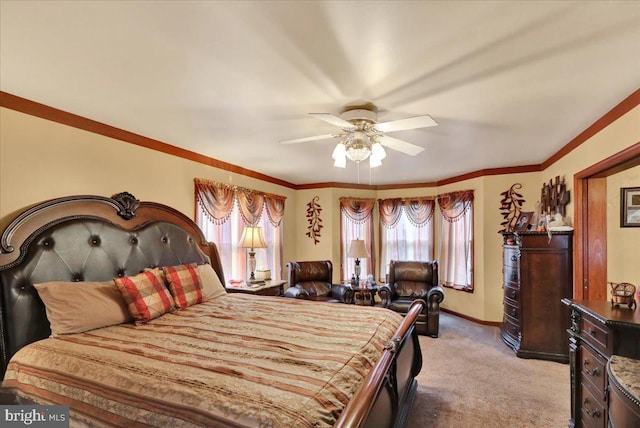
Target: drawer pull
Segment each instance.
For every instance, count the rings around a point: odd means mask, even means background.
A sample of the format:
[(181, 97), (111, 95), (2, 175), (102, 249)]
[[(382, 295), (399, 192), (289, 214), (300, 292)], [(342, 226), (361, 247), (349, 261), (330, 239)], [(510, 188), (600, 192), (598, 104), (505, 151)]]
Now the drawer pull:
[[(600, 416), (600, 412), (598, 409), (594, 409), (592, 410), (587, 407), (585, 407), (585, 413), (590, 416), (594, 418), (599, 418)], [(585, 406), (589, 404), (590, 402), (591, 401), (587, 398), (584, 398), (583, 403)]]
[(595, 337), (596, 335), (596, 330), (593, 328), (589, 328), (588, 331), (588, 333)]
[(516, 293), (515, 291), (511, 291), (511, 295), (510, 293), (512, 299), (515, 299), (516, 297)]
[(511, 315), (515, 316), (516, 312), (516, 309), (515, 308), (511, 308)]
[(510, 259), (512, 261), (517, 261), (518, 259), (519, 258), (515, 255), (512, 255)]
[(598, 367), (596, 367), (592, 370), (589, 370), (588, 367), (590, 365), (590, 361), (589, 360), (585, 358), (583, 362), (584, 369), (587, 374), (593, 377), (596, 377), (600, 375), (600, 371)]

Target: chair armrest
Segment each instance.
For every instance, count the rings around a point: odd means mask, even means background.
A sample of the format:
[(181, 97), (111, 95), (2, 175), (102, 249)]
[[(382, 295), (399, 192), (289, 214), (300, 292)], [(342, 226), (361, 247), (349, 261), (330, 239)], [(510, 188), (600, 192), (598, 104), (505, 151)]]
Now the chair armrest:
[(308, 299), (309, 297), (309, 293), (305, 290), (304, 289), (299, 287), (293, 286), (294, 287), (289, 287), (284, 293), (284, 297), (303, 299)]
[(434, 286), (428, 291), (427, 295), (427, 299), (428, 311), (434, 310), (437, 311), (439, 310), (439, 305), (444, 299), (444, 292), (441, 286)]
[(378, 296), (380, 297), (381, 301), (381, 306), (385, 308), (389, 308), (390, 305), (394, 294), (393, 292), (393, 288), (387, 284), (380, 286), (378, 289)]
[(331, 289), (331, 295), (343, 303), (353, 303), (353, 297), (354, 293), (353, 289), (342, 284), (332, 284)]

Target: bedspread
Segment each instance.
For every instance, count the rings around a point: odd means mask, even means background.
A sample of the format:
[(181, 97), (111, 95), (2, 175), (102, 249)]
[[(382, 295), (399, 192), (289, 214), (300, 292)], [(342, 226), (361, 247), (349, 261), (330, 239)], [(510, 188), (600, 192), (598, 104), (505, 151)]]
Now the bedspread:
[(162, 316), (144, 325), (123, 324), (81, 333), (45, 339), (24, 347), (12, 358), (2, 385), (17, 389), (21, 395), (43, 404), (69, 404), (73, 425), (102, 426), (204, 426), (319, 427), (332, 426), (342, 410), (374, 365), (402, 320), (399, 314), (385, 309), (239, 294), (228, 294), (207, 302)]

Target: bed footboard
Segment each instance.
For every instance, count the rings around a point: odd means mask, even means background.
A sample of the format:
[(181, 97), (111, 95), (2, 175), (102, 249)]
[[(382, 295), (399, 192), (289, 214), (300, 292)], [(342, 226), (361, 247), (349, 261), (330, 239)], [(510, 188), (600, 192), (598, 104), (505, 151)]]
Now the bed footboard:
[(406, 425), (406, 421), (414, 399), (417, 388), (415, 377), (420, 371), (422, 366), (422, 357), (417, 334), (415, 330), (415, 323), (419, 314), (426, 309), (426, 302), (417, 299), (413, 304), (393, 337), (387, 345), (379, 361), (363, 383), (361, 387), (345, 408), (334, 427), (339, 428), (350, 428), (354, 427), (371, 428), (381, 428), (402, 427)]

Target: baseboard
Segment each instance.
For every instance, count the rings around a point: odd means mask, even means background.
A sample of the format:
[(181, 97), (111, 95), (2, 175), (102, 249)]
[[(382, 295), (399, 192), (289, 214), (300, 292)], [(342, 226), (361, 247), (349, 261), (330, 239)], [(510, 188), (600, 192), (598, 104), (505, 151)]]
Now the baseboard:
[(475, 323), (485, 325), (487, 326), (500, 327), (501, 323), (502, 322), (495, 322), (480, 320), (469, 316), (464, 314), (458, 313), (457, 312), (442, 308), (440, 308), (441, 311), (467, 320)]

